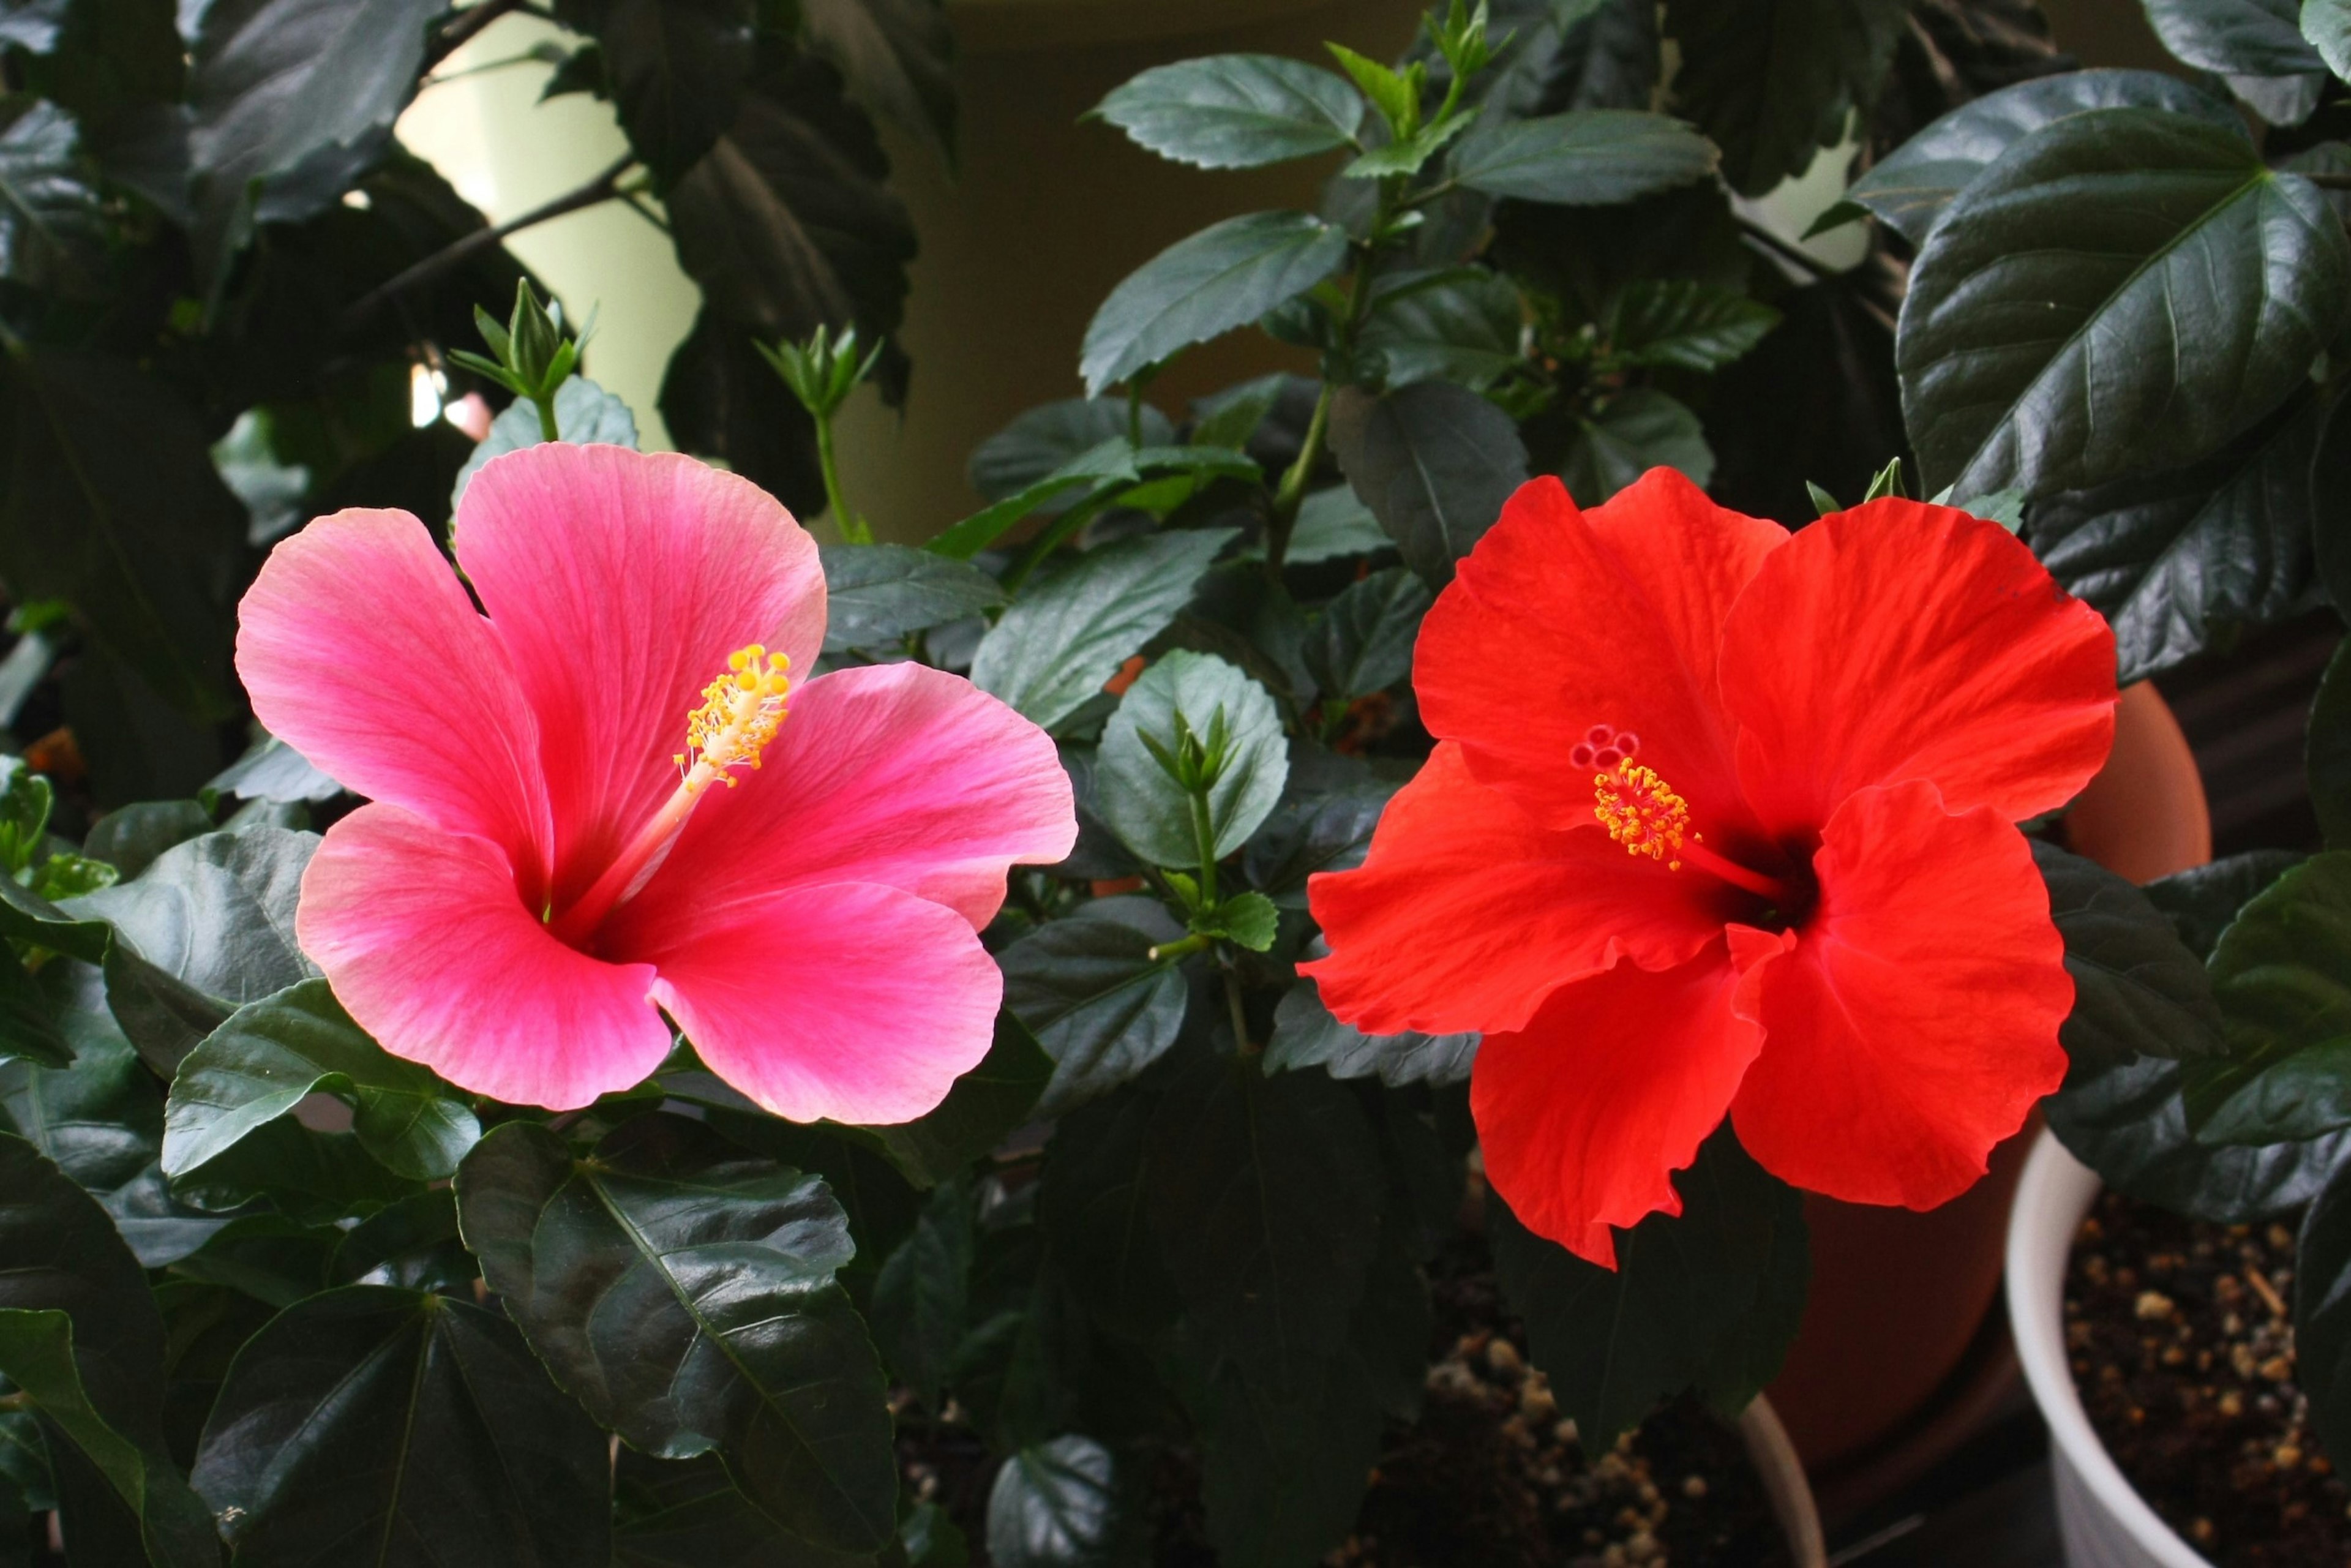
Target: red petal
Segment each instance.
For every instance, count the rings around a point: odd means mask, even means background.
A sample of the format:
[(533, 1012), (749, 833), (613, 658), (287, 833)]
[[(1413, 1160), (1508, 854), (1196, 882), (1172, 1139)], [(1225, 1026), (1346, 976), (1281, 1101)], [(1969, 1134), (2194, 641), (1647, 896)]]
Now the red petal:
[(609, 964), (560, 944), (517, 894), (512, 869), (500, 851), (483, 838), (448, 831), (393, 806), (365, 805), (330, 828), (305, 873), (297, 916), (297, 936), (355, 1020), (394, 1055), (423, 1063), (461, 1088), (512, 1103), (569, 1110), (635, 1084), (657, 1068), (670, 1049), (670, 1033), (649, 998), (655, 972), (644, 964)]
[(1613, 1227), (1630, 1227), (1651, 1212), (1680, 1213), (1670, 1173), (1692, 1164), (1701, 1143), (1720, 1123), (1763, 1040), (1752, 1019), (1751, 991), (1719, 945), (1676, 969), (1656, 973), (1624, 965), (1557, 990), (1521, 1032), (1485, 1037), (1472, 1070), (1471, 1102), (1489, 1179), (1523, 1224), (1601, 1266), (1614, 1266)]
[(1741, 597), (1724, 631), (1722, 695), (1740, 727), (1739, 772), (1755, 809), (1780, 831), (1813, 831), (1854, 790), (1917, 778), (1934, 782), (1950, 811), (1986, 805), (2012, 822), (2064, 803), (2082, 788), (2108, 753), (2116, 696), (2114, 639), (2097, 612), (2064, 592), (2024, 545), (1998, 526), (1945, 507), (1888, 498), (1820, 520), (1771, 556)]
[(527, 447), (487, 463), (465, 489), (455, 528), (459, 556), (511, 657), (539, 725), (556, 836), (556, 905), (560, 909), (585, 890), (677, 786), (688, 716), (734, 651), (756, 641), (789, 655), (795, 685), (810, 676), (825, 623), (824, 585), (815, 543), (779, 504), (749, 482), (682, 455), (555, 443)]
[(1557, 988), (1625, 959), (1649, 969), (1681, 964), (1717, 936), (1738, 898), (1718, 882), (1627, 854), (1594, 823), (1566, 832), (1544, 828), (1501, 793), (1471, 779), (1460, 747), (1447, 741), (1385, 809), (1364, 867), (1311, 880), (1310, 904), (1332, 949), (1330, 956), (1308, 967), (1333, 1014), (1368, 1033), (1519, 1029)]
[(1570, 752), (1595, 725), (1637, 734), (1640, 758), (1690, 802), (1709, 842), (1721, 843), (1746, 817), (1736, 789), (1728, 722), (1721, 716), (1716, 681), (1721, 627), (1741, 588), (1788, 535), (1777, 525), (1719, 508), (1678, 473), (1656, 468), (1600, 508), (1581, 514), (1557, 479), (1541, 478), (1519, 489), (1426, 617), (1416, 653), (1416, 685), (1424, 721), (1437, 737), (1462, 742), (1478, 779), (1507, 791), (1548, 825), (1562, 828), (1591, 821), (1591, 793), (1569, 765)]
[(1983, 1174), (1991, 1147), (2017, 1130), (2034, 1103), (2060, 1083), (2067, 1062), (2057, 1036), (2074, 993), (2028, 842), (1991, 808), (1947, 814), (1931, 785), (1916, 781), (1857, 792), (1830, 818), (1814, 864), (1821, 901), (1791, 950), (1757, 971), (1766, 1043), (1732, 1106), (1740, 1140), (1760, 1163), (1788, 1182), (1844, 1200), (1929, 1208), (1957, 1196)]
[(475, 608), (421, 521), (403, 511), (350, 509), (318, 519), (276, 547), (240, 604), (236, 666), (263, 726), (356, 793), (403, 808), (450, 831), (474, 834), (499, 845), (528, 885), (542, 880), (550, 845), (549, 807), (539, 763), (538, 728), (505, 647)]

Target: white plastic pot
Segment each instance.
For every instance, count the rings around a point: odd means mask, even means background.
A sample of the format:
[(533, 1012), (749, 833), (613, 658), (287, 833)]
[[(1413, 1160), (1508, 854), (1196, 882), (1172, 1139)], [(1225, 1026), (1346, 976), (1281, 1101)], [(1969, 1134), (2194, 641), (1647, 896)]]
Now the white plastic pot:
[(2073, 1239), (2101, 1188), (2097, 1176), (2043, 1130), (2025, 1165), (2011, 1215), (2006, 1258), (2007, 1296), (2014, 1340), (2025, 1377), (2051, 1433), (2051, 1463), (2063, 1543), (2070, 1568), (2210, 1568), (2210, 1563), (2172, 1531), (2130, 1485), (2104, 1448), (2087, 1418), (2074, 1380), (2064, 1341), (2064, 1288)]

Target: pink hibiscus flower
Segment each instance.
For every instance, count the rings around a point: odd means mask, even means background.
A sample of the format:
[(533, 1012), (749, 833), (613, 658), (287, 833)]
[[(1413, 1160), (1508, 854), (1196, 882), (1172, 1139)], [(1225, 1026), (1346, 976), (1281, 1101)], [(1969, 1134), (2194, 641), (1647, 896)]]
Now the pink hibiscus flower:
[(845, 669), (799, 683), (823, 642), (826, 593), (814, 542), (778, 502), (749, 483), (679, 455), (546, 444), (495, 459), (472, 479), (457, 513), (458, 552), (482, 615), (418, 518), (398, 510), (348, 510), (316, 521), (276, 549), (241, 605), (236, 665), (265, 726), (371, 802), (332, 826), (304, 877), (297, 935), (348, 1011), (387, 1049), (474, 1092), (560, 1110), (642, 1082), (671, 1050), (667, 1012), (718, 1075), (779, 1116), (881, 1125), (924, 1114), (987, 1051), (1002, 982), (977, 932), (1001, 904), (1008, 864), (1063, 859), (1076, 834), (1071, 790), (1048, 737), (961, 678), (913, 664)]

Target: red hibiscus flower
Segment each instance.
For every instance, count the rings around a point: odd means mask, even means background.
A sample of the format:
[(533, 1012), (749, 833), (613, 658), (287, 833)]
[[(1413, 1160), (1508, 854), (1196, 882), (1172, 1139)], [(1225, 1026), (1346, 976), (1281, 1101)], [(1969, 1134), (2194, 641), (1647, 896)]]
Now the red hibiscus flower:
[(1716, 507), (1679, 475), (1661, 469), (1588, 514), (1550, 478), (1520, 488), (1427, 616), (1416, 654), (1416, 686), (1436, 753), (1385, 811), (1362, 869), (1317, 878), (1310, 895), (1332, 952), (1311, 968), (1333, 1013), (1367, 1032), (1485, 1030), (1470, 1088), (1489, 1180), (1524, 1223), (1595, 1262), (1614, 1266), (1613, 1228), (1680, 1207), (1671, 1179), (1727, 1114), (1750, 1155), (1791, 1184), (1851, 1201), (1930, 1207), (1965, 1190), (2065, 1068), (2057, 1036), (2074, 993), (2030, 848), (2012, 824), (2069, 800), (2108, 754), (2116, 695), (2112, 633), (2000, 527), (1946, 507), (1889, 498), (1824, 518), (1798, 533)]

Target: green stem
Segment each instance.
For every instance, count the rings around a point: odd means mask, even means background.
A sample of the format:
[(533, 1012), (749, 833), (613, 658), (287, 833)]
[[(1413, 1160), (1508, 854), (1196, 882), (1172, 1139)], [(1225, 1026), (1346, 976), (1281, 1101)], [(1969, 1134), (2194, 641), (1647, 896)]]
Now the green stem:
[(870, 527), (848, 507), (841, 490), (830, 416), (816, 419), (816, 438), (821, 475), (831, 514), (844, 542), (852, 544), (869, 544), (873, 541)]
[(1146, 958), (1153, 962), (1170, 962), (1208, 948), (1212, 939), (1201, 934), (1194, 933), (1170, 942), (1154, 946), (1146, 951)]
[(560, 438), (556, 413), (555, 395), (551, 392), (542, 395), (534, 395), (532, 400), (538, 412), (542, 442), (557, 443)]
[(1249, 1039), (1245, 1009), (1238, 977), (1230, 967), (1223, 968), (1223, 979), (1235, 1034), (1237, 1050), (1243, 1056), (1254, 1055), (1258, 1049)]
[(1190, 794), (1189, 804), (1201, 872), (1199, 882), (1203, 910), (1213, 910), (1217, 904), (1217, 869), (1213, 819), (1206, 789), (1194, 789)]

